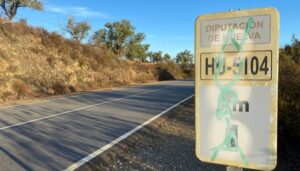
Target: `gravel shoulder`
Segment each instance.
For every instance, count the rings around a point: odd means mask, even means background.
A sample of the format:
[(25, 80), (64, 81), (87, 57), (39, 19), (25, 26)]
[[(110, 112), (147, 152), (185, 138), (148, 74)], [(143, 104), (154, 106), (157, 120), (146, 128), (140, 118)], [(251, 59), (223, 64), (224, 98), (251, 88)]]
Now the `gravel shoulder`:
[(91, 161), (77, 170), (110, 170), (114, 171), (125, 170), (147, 170), (151, 171), (162, 170), (225, 170), (224, 166), (203, 163), (198, 160), (195, 155), (195, 142), (194, 113), (194, 99), (191, 99), (175, 108), (129, 137)]
[[(103, 153), (81, 167), (77, 170), (95, 170), (108, 171), (145, 170), (147, 171), (174, 170), (192, 171), (197, 170), (222, 171), (226, 170), (226, 166), (204, 163), (199, 161), (195, 155), (195, 149), (194, 104), (194, 99), (191, 99), (175, 108), (129, 137)], [(275, 170), (281, 171), (300, 170), (300, 152), (299, 147), (292, 146), (286, 140), (283, 144), (279, 139), (278, 162)]]

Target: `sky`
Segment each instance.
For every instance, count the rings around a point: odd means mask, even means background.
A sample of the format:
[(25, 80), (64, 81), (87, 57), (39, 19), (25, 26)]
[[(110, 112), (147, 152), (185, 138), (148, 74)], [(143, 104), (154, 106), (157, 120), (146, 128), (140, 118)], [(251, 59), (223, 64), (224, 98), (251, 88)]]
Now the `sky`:
[(55, 31), (64, 34), (62, 30), (69, 16), (74, 16), (77, 21), (85, 20), (89, 22), (92, 28), (90, 36), (97, 30), (103, 28), (105, 23), (119, 21), (123, 19), (129, 19), (135, 27), (137, 32), (141, 32), (147, 34), (144, 43), (151, 44), (150, 51), (162, 51), (171, 54), (172, 58), (179, 52), (186, 50), (194, 51), (194, 24), (197, 16), (210, 13), (224, 12), (229, 10), (248, 9), (271, 7), (276, 7), (280, 14), (280, 46), (282, 47), (286, 44), (290, 43), (293, 33), (300, 38), (300, 17), (299, 13), (300, 7), (300, 1), (296, 0), (84, 0), (42, 0), (44, 7), (44, 11), (36, 11), (24, 8), (19, 10), (16, 19), (26, 19), (29, 24), (35, 26), (42, 27), (50, 31)]

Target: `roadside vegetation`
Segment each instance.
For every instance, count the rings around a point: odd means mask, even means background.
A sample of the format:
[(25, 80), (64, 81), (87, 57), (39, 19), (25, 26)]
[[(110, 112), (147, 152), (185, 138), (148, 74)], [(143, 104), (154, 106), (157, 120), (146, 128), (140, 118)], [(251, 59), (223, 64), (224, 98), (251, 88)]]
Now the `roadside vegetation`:
[(160, 80), (171, 80), (192, 77), (192, 71), (183, 70), (184, 65), (189, 65), (193, 71), (192, 56), (188, 63), (177, 62), (177, 56), (172, 58), (169, 54), (161, 52), (151, 52), (149, 49), (151, 45), (143, 43), (146, 36), (144, 33), (136, 32), (135, 28), (130, 21), (125, 19), (120, 21), (106, 23), (103, 28), (99, 28), (96, 32), (91, 33), (91, 27), (89, 23), (85, 21), (79, 21), (73, 17), (68, 18), (63, 29), (64, 35), (54, 32), (49, 32), (43, 28), (36, 28), (28, 25), (25, 19), (16, 21), (14, 18), (17, 14), (18, 8), (29, 8), (37, 10), (43, 10), (43, 6), (42, 1), (36, 0), (2, 0), (0, 4), (2, 14), (0, 21), (0, 103), (49, 95), (63, 94), (81, 91), (87, 91), (102, 88), (113, 87)]
[(298, 146), (297, 148), (300, 149), (298, 144), (300, 137), (300, 41), (293, 35), (292, 41), (290, 45), (286, 45), (284, 48), (280, 49), (280, 59), (279, 82), (279, 126), (280, 140), (284, 142), (290, 142), (290, 143)]

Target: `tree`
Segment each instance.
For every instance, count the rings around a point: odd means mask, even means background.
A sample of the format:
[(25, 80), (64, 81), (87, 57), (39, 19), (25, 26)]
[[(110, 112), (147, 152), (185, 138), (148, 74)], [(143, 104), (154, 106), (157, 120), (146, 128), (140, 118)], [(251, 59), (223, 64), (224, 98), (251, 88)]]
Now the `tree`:
[(171, 58), (171, 57), (167, 52), (166, 55), (165, 53), (163, 58), (165, 61), (169, 61)]
[(136, 44), (130, 44), (128, 45), (128, 49), (126, 53), (126, 55), (127, 59), (132, 60), (136, 59), (141, 61), (145, 62), (147, 57), (148, 57), (148, 53), (147, 52), (150, 46), (151, 45), (146, 44), (142, 44), (138, 43)]
[(177, 64), (188, 65), (193, 63), (193, 54), (188, 50), (184, 50), (186, 51), (180, 52), (176, 55), (176, 62)]
[(105, 24), (105, 28), (103, 29), (98, 30), (93, 36), (93, 41), (95, 45), (104, 45), (111, 49), (116, 53), (120, 54), (124, 50), (126, 46), (129, 42), (132, 35), (133, 37), (134, 33), (134, 28), (130, 22), (129, 20), (122, 20), (120, 21), (111, 23), (109, 22)]
[(297, 63), (299, 63), (300, 61), (300, 41), (296, 38), (295, 34), (293, 34), (291, 44), (285, 45), (285, 47), (279, 51), (283, 52), (288, 55), (292, 57), (293, 60)]
[(83, 21), (79, 22), (75, 22), (73, 17), (69, 17), (71, 18), (68, 18), (67, 24), (65, 28), (65, 31), (69, 33), (71, 35), (72, 39), (77, 41), (79, 42), (83, 40), (83, 39), (87, 37), (88, 33), (89, 29), (90, 31), (90, 26), (87, 22)]
[(92, 42), (93, 40), (94, 45), (103, 47), (104, 46), (108, 46), (107, 37), (107, 33), (105, 29), (101, 29), (97, 31), (96, 31), (92, 37)]
[(300, 42), (296, 37), (294, 33), (292, 39), (291, 51), (291, 55), (293, 60), (297, 62), (299, 62), (300, 60)]
[(113, 50), (116, 54), (120, 55), (124, 55), (127, 59), (132, 60), (133, 60), (137, 59), (142, 61), (146, 61), (147, 56), (150, 45), (146, 44), (142, 44), (142, 42), (145, 38), (145, 35), (142, 33), (135, 33), (134, 31), (135, 29), (129, 20), (122, 20), (120, 21), (111, 23), (109, 22), (105, 24), (105, 28), (100, 30), (96, 31), (92, 37), (92, 42), (93, 40), (94, 45), (103, 47), (103, 46)]
[(145, 35), (142, 33), (138, 33), (131, 36), (130, 35), (129, 41), (125, 48), (125, 57), (126, 55), (127, 59), (132, 60), (136, 59), (145, 62), (148, 55), (148, 53), (147, 53), (150, 46), (149, 44), (142, 44), (141, 42), (145, 39)]
[(193, 65), (193, 55), (190, 51), (186, 50), (182, 51), (184, 52), (180, 52), (176, 55), (176, 59), (175, 59), (177, 64), (180, 64), (183, 71), (184, 72), (187, 74), (190, 74), (192, 70), (191, 65), (192, 63)]
[(162, 56), (162, 52), (160, 51), (156, 52), (150, 52), (149, 55), (150, 58), (152, 63), (156, 63), (162, 61), (163, 57)]
[(17, 13), (18, 8), (24, 7), (31, 8), (37, 10), (43, 10), (43, 5), (41, 1), (37, 0), (1, 0), (0, 3), (0, 5), (5, 14), (9, 20), (10, 22), (14, 18)]

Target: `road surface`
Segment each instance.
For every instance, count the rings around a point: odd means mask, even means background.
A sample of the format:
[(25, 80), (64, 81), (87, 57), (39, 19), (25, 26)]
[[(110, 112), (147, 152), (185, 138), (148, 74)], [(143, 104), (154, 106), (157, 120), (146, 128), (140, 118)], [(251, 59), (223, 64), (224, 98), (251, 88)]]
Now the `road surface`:
[(102, 91), (41, 101), (33, 103), (21, 105), (4, 107), (0, 108), (0, 171), (13, 170), (62, 170), (66, 169), (71, 170), (75, 169), (123, 138), (129, 135), (155, 117), (159, 116), (172, 107), (190, 97), (194, 94), (194, 81), (168, 81), (150, 85), (137, 86), (110, 91)]

